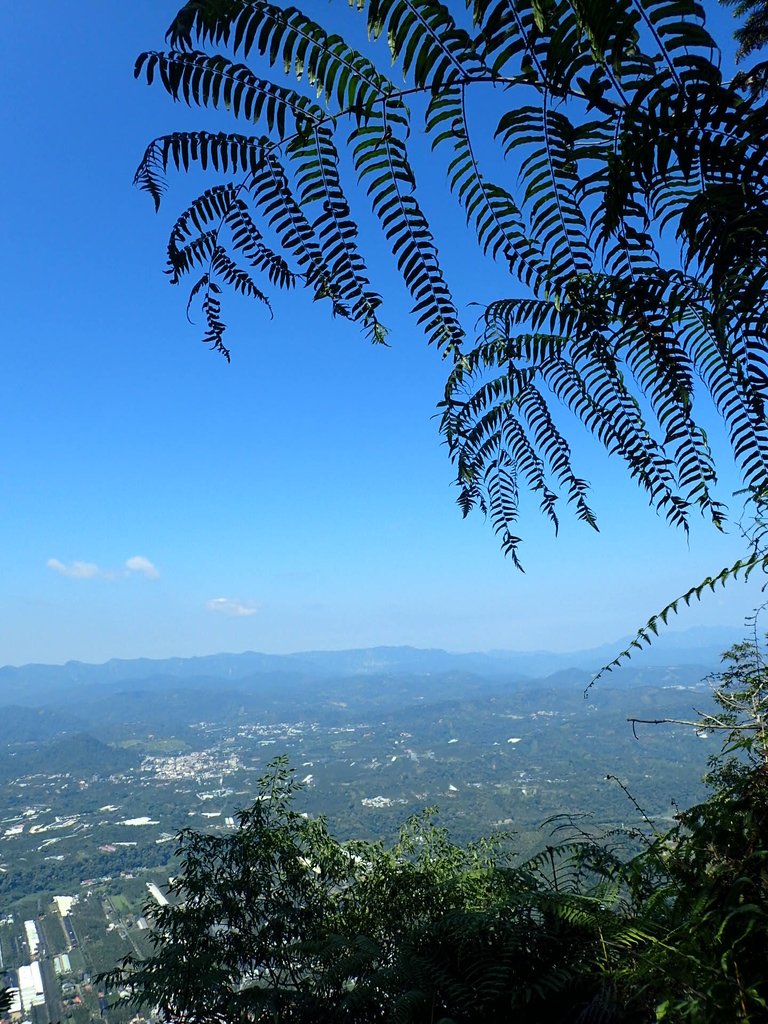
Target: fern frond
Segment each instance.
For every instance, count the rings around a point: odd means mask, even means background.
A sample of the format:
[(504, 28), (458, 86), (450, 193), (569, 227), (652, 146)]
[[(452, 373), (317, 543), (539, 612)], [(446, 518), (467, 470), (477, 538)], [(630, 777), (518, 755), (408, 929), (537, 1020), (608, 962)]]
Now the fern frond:
[(249, 179), (248, 188), (256, 208), (277, 235), (284, 250), (295, 257), (303, 275), (304, 284), (313, 290), (316, 300), (330, 298), (334, 315), (349, 317), (350, 313), (342, 299), (316, 234), (295, 198), (284, 168), (277, 155), (272, 151), (265, 151), (262, 165)]
[(651, 644), (654, 637), (658, 635), (660, 627), (667, 626), (669, 617), (679, 613), (681, 606), (689, 606), (693, 601), (700, 602), (706, 592), (715, 592), (718, 586), (724, 586), (729, 582), (740, 578), (746, 580), (755, 570), (768, 571), (768, 554), (757, 551), (722, 569), (713, 576), (709, 576), (666, 605), (661, 611), (651, 617), (637, 632), (631, 643), (610, 662), (603, 666), (595, 675), (588, 685), (587, 691), (604, 675), (619, 667), (632, 657), (633, 652)]
[(339, 161), (331, 130), (324, 126), (314, 126), (308, 134), (299, 136), (288, 146), (288, 153), (296, 168), (298, 201), (303, 209), (318, 204), (322, 209), (311, 226), (324, 254), (330, 276), (341, 299), (349, 308), (351, 318), (363, 323), (372, 341), (384, 342), (387, 331), (377, 318), (376, 311), (381, 304), (381, 297), (369, 289), (364, 261), (356, 245), (357, 227), (351, 216), (349, 205), (342, 186), (338, 168)]
[(296, 92), (264, 79), (257, 78), (247, 66), (234, 63), (221, 54), (210, 55), (197, 51), (144, 52), (136, 61), (135, 78), (143, 73), (149, 85), (156, 75), (164, 88), (174, 100), (182, 100), (188, 104), (203, 107), (224, 108), (234, 115), (255, 124), (263, 118), (269, 132), (275, 131), (279, 138), (285, 138), (289, 129), (293, 131), (325, 119), (326, 115), (322, 107)]
[(256, 299), (271, 309), (269, 301), (265, 294), (260, 290), (247, 272), (237, 266), (222, 247), (217, 246), (212, 254), (211, 261), (211, 270), (236, 291), (245, 296)]
[(302, 11), (294, 7), (282, 8), (261, 0), (231, 0), (224, 6), (213, 0), (192, 0), (179, 11), (166, 36), (172, 47), (184, 50), (192, 49), (196, 41), (204, 45), (227, 46), (247, 58), (254, 52), (265, 58), (271, 67), (280, 62), (286, 72), (293, 71), (299, 82), (305, 75), (309, 83), (326, 102), (335, 101), (338, 109), (355, 110), (362, 119), (369, 113), (373, 103), (395, 90), (390, 81), (366, 58), (353, 48), (340, 36), (328, 33)]
[(455, 153), (447, 168), (449, 186), (465, 210), (467, 221), (475, 230), (481, 250), (494, 259), (502, 258), (513, 274), (536, 290), (547, 276), (540, 249), (528, 235), (525, 223), (513, 198), (504, 188), (487, 181), (481, 173), (470, 137), (466, 103), (466, 84), (443, 88), (433, 95), (426, 113), (426, 130), (432, 137), (432, 149), (449, 144)]
[(415, 196), (415, 177), (410, 164), (404, 138), (408, 129), (407, 114), (401, 105), (391, 106), (384, 104), (380, 116), (355, 129), (350, 136), (354, 162), (360, 181), (366, 185), (371, 204), (392, 249), (398, 268), (415, 303), (413, 310), (429, 341), (449, 352), (459, 350), (464, 334), (459, 322), (459, 317), (443, 275), (430, 227)]
[(219, 296), (222, 290), (215, 282), (207, 280), (206, 289), (202, 302), (202, 310), (206, 320), (206, 332), (203, 338), (204, 343), (208, 344), (212, 350), (220, 352), (229, 363), (231, 357), (230, 352), (223, 340), (226, 327), (221, 318), (221, 302)]
[(210, 167), (213, 171), (256, 173), (264, 158), (264, 140), (257, 138), (230, 133), (188, 132), (177, 132), (156, 138), (147, 148), (134, 176), (134, 184), (151, 195), (157, 211), (166, 188), (166, 172), (170, 164), (178, 170), (189, 171), (195, 163), (205, 171)]
[(464, 79), (467, 74), (482, 69), (482, 64), (468, 33), (458, 27), (448, 7), (436, 0), (366, 0), (360, 0), (357, 8), (366, 10), (368, 33), (374, 40), (383, 35), (387, 41), (393, 63), (401, 63), (404, 76), (413, 80), (417, 88), (428, 86), (435, 91), (456, 80)]
[(224, 220), (230, 231), (233, 247), (244, 254), (252, 266), (266, 273), (272, 284), (284, 289), (292, 288), (296, 282), (296, 276), (289, 267), (285, 259), (266, 245), (262, 235), (255, 223), (246, 204), (238, 195), (224, 215)]
[(587, 235), (587, 224), (583, 211), (574, 198), (579, 179), (574, 148), (576, 132), (567, 115), (552, 110), (546, 91), (541, 108), (527, 106), (508, 112), (501, 118), (496, 133), (508, 157), (522, 146), (524, 151), (520, 163), (520, 174), (524, 186), (523, 205), (530, 218), (531, 233), (537, 240), (550, 267), (549, 278), (555, 288), (561, 287), (574, 275), (588, 272), (591, 266), (591, 253)]
[[(194, 298), (204, 295), (208, 343), (222, 351), (221, 284), (265, 302), (260, 275), (279, 288), (302, 282), (317, 299), (330, 298), (332, 312), (358, 322), (373, 341), (384, 341), (379, 295), (344, 179), (344, 144), (412, 299), (414, 314), (427, 339), (453, 360), (441, 410), (441, 430), (455, 464), (461, 510), (483, 509), (514, 559), (520, 487), (533, 490), (543, 514), (557, 526), (557, 499), (564, 496), (580, 519), (594, 527), (586, 484), (573, 465), (575, 450), (555, 410), (562, 403), (613, 457), (621, 458), (653, 507), (684, 530), (695, 507), (720, 527), (725, 512), (716, 497), (715, 463), (698, 416), (699, 393), (712, 397), (727, 430), (744, 484), (759, 492), (768, 480), (768, 240), (768, 104), (761, 90), (765, 69), (725, 82), (699, 0), (473, 0), (462, 5), (436, 0), (359, 0), (372, 48), (364, 54), (300, 10), (261, 0), (188, 0), (169, 27), (166, 52), (148, 51), (138, 59), (135, 74), (189, 105), (227, 111), (265, 134), (185, 132), (160, 137), (146, 149), (135, 180), (160, 206), (169, 168), (212, 170), (226, 179), (205, 191), (176, 219), (168, 243), (168, 272), (173, 283), (194, 271)], [(429, 221), (417, 190), (409, 136), (411, 99), (423, 108), (432, 157), (481, 252), (507, 270), (523, 294), (489, 304), (475, 345), (467, 347), (465, 329), (438, 254), (439, 224)], [(484, 174), (485, 93), (508, 173), (496, 183)], [(388, 57), (403, 76), (397, 85), (388, 73)], [(385, 60), (376, 60), (376, 40), (386, 44)]]

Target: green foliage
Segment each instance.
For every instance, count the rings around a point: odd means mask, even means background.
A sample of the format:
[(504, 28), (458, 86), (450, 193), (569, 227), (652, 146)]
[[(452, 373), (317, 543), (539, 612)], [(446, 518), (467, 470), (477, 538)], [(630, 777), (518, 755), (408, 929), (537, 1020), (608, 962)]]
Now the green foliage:
[[(736, 59), (742, 60), (764, 46), (768, 43), (768, 8), (763, 0), (727, 0), (729, 6), (734, 6), (736, 15), (745, 18), (744, 24), (736, 31), (736, 38), (740, 44)], [(759, 64), (750, 74), (752, 87), (764, 85), (766, 68), (765, 64)]]
[(605, 1020), (622, 1020), (612, 987), (599, 968), (611, 951), (639, 940), (614, 911), (620, 889), (604, 880), (609, 855), (586, 842), (552, 848), (520, 867), (513, 867), (504, 837), (464, 847), (457, 846), (433, 823), (431, 811), (408, 820), (391, 850), (377, 843), (339, 843), (331, 838), (322, 820), (311, 820), (292, 809), (291, 798), (296, 786), (284, 759), (277, 759), (261, 782), (257, 802), (241, 815), (237, 832), (223, 837), (185, 831), (179, 835), (183, 869), (172, 885), (170, 906), (152, 909), (154, 954), (143, 962), (130, 956), (105, 979), (112, 988), (128, 989), (131, 1004), (158, 1006), (166, 1019), (205, 1021), (305, 1021), (480, 1022), (517, 1014), (516, 1020), (571, 1022), (575, 1007), (584, 1020), (599, 1020), (598, 1009), (612, 1007)]
[(655, 880), (653, 927), (659, 939), (632, 967), (633, 982), (658, 992), (657, 1020), (714, 1024), (725, 1020), (761, 1022), (768, 1012), (768, 983), (765, 968), (768, 946), (768, 750), (766, 727), (768, 704), (768, 670), (757, 640), (738, 645), (726, 654), (726, 668), (715, 678), (717, 711), (701, 717), (700, 727), (724, 732), (721, 754), (711, 759), (707, 780), (713, 792), (706, 801), (680, 814), (678, 827), (655, 841), (647, 852), (630, 867), (636, 878), (643, 875)]
[[(268, 304), (265, 287), (304, 286), (379, 343), (386, 338), (344, 178), (346, 148), (414, 304), (415, 319), (449, 362), (440, 428), (457, 469), (460, 507), (487, 512), (505, 550), (517, 562), (516, 522), (522, 485), (536, 493), (543, 513), (558, 527), (557, 500), (563, 496), (583, 522), (596, 527), (586, 483), (574, 466), (570, 444), (558, 422), (558, 404), (570, 410), (609, 452), (622, 458), (652, 505), (684, 530), (695, 507), (721, 527), (725, 511), (714, 495), (715, 463), (695, 410), (699, 394), (709, 395), (725, 423), (745, 486), (757, 493), (766, 483), (768, 436), (763, 409), (766, 383), (768, 109), (749, 71), (724, 81), (718, 52), (698, 0), (483, 0), (445, 5), (434, 0), (363, 0), (350, 6), (365, 21), (370, 43), (365, 54), (294, 7), (283, 8), (262, 0), (188, 0), (167, 31), (168, 50), (141, 54), (135, 73), (187, 104), (227, 111), (243, 125), (243, 133), (179, 132), (150, 143), (135, 178), (160, 206), (168, 167), (233, 173), (236, 180), (207, 190), (180, 216), (171, 232), (167, 268), (173, 284), (194, 272), (191, 298), (200, 300), (206, 321), (205, 341), (229, 357), (220, 305), (223, 286)], [(490, 302), (481, 319), (481, 337), (470, 343), (438, 255), (439, 224), (424, 212), (410, 154), (416, 127), (432, 147), (435, 172), (444, 175), (479, 251), (509, 273), (513, 297)], [(745, 54), (763, 41), (761, 4), (746, 3)], [(494, 182), (486, 168), (503, 164), (503, 181)], [(490, 113), (497, 124), (491, 138), (482, 128)]]
[(628, 859), (612, 849), (613, 837), (594, 839), (573, 822), (573, 836), (518, 864), (505, 835), (460, 847), (433, 820), (432, 810), (408, 819), (392, 849), (371, 842), (338, 843), (323, 823), (295, 812), (291, 802), (297, 786), (284, 758), (272, 763), (253, 806), (241, 814), (237, 832), (225, 836), (183, 831), (178, 839), (183, 868), (171, 887), (171, 905), (154, 909), (153, 953), (143, 961), (129, 956), (105, 980), (132, 1005), (158, 1006), (166, 1019), (178, 1021), (323, 1021), (479, 1024), (484, 1021), (513, 1019), (528, 1024), (587, 1022), (697, 1024), (764, 1021), (768, 1004), (765, 964), (768, 953), (768, 751), (766, 727), (768, 669), (757, 643), (734, 647), (714, 691), (717, 708), (698, 724), (724, 734), (722, 752), (710, 761), (710, 797), (680, 815), (672, 831), (642, 836), (643, 851)]

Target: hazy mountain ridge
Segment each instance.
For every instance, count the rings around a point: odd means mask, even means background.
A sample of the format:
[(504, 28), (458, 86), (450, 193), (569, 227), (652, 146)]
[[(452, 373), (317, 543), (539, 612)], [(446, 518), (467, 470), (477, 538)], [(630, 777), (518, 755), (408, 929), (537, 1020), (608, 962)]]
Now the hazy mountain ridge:
[[(378, 721), (392, 713), (407, 717), (421, 708), (433, 708), (455, 702), (487, 701), (525, 692), (557, 692), (563, 700), (577, 699), (582, 704), (593, 674), (572, 668), (538, 679), (515, 676), (484, 676), (462, 672), (408, 674), (395, 672), (308, 680), (304, 677), (249, 676), (235, 681), (200, 676), (190, 681), (166, 676), (102, 686), (72, 687), (42, 707), (14, 706), (3, 709), (4, 726), (0, 749), (86, 732), (94, 733), (110, 744), (140, 733), (151, 733), (160, 738), (190, 739), (189, 730), (199, 723), (225, 720), (233, 723), (254, 720), (273, 724), (289, 721), (317, 721), (326, 727), (351, 725), (363, 721)], [(631, 703), (631, 695), (652, 686), (656, 691), (704, 688), (709, 669), (704, 665), (628, 667), (619, 678), (610, 676), (588, 692), (593, 703), (607, 690), (625, 693)]]
[[(211, 684), (267, 692), (288, 687), (293, 690), (341, 679), (460, 674), (488, 679), (503, 680), (505, 684), (560, 675), (572, 669), (591, 675), (626, 646), (626, 639), (588, 650), (564, 653), (541, 651), (500, 651), (455, 653), (437, 649), (387, 646), (337, 651), (314, 651), (275, 655), (249, 651), (238, 654), (221, 654), (189, 658), (113, 660), (100, 665), (72, 661), (62, 665), (33, 664), (0, 668), (0, 704), (35, 705), (54, 703), (76, 690), (82, 695), (139, 687), (161, 689), (182, 683), (189, 688), (207, 689)], [(706, 673), (718, 667), (723, 650), (741, 638), (744, 632), (735, 628), (717, 627), (664, 634), (611, 677), (613, 685), (630, 685), (637, 672), (653, 667), (694, 667), (682, 674)]]

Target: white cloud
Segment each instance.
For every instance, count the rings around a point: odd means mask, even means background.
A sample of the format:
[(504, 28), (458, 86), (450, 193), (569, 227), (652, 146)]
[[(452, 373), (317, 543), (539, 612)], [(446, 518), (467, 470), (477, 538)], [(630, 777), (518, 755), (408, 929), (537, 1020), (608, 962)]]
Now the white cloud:
[(254, 615), (259, 611), (259, 605), (245, 604), (237, 600), (224, 597), (219, 597), (208, 600), (205, 607), (209, 610), (221, 613), (231, 617), (246, 617)]
[(146, 579), (157, 579), (160, 574), (154, 564), (146, 556), (136, 555), (125, 560), (122, 571), (107, 570), (94, 563), (76, 560), (65, 563), (56, 558), (49, 558), (46, 563), (47, 567), (63, 576), (74, 579), (96, 579), (115, 580), (121, 577), (126, 577), (135, 573), (143, 575)]
[(136, 555), (126, 560), (125, 565), (126, 570), (130, 573), (140, 573), (144, 575), (149, 579), (155, 579), (159, 578), (160, 573), (152, 562), (144, 556)]
[(86, 579), (103, 578), (109, 575), (96, 564), (76, 560), (69, 563), (64, 563), (55, 558), (51, 558), (46, 562), (47, 567), (66, 577), (81, 579)]

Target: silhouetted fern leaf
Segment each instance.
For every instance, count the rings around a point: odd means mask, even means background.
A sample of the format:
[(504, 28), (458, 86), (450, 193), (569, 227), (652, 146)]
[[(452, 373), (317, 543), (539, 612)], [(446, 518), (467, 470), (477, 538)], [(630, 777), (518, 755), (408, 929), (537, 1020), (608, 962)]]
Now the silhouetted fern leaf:
[[(725, 511), (716, 494), (716, 465), (699, 416), (700, 398), (711, 397), (723, 421), (745, 485), (755, 493), (768, 484), (768, 111), (765, 64), (726, 80), (699, 0), (472, 0), (361, 0), (349, 17), (363, 17), (370, 41), (361, 50), (296, 7), (280, 7), (265, 0), (188, 0), (166, 34), (167, 52), (147, 51), (136, 62), (136, 75), (190, 105), (229, 112), (243, 132), (176, 132), (151, 142), (136, 172), (136, 183), (160, 207), (168, 170), (212, 172), (219, 177), (177, 220), (170, 233), (167, 270), (173, 283), (194, 271), (212, 347), (224, 352), (220, 285), (266, 302), (259, 276), (281, 289), (300, 283), (379, 343), (386, 338), (367, 237), (358, 231), (354, 197), (344, 184), (347, 151), (413, 303), (414, 315), (424, 334), (450, 362), (440, 422), (456, 471), (460, 509), (486, 512), (504, 550), (518, 561), (520, 487), (531, 489), (556, 529), (560, 496), (588, 526), (597, 526), (574, 445), (556, 410), (563, 403), (613, 457), (620, 457), (655, 509), (684, 531), (694, 508), (722, 527)], [(429, 186), (442, 177), (483, 257), (510, 273), (515, 299), (490, 301), (481, 320), (481, 336), (470, 341), (438, 252), (442, 223), (429, 217), (427, 196), (417, 190), (411, 126), (420, 116), (432, 151)], [(746, 1), (738, 10), (748, 18), (740, 39), (745, 54), (764, 36), (761, 5)]]

